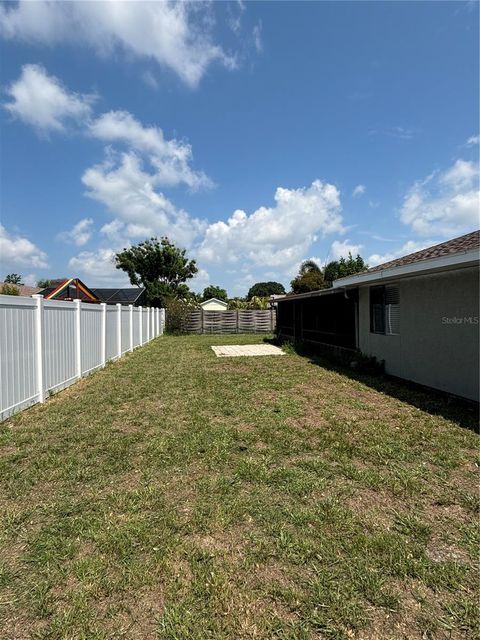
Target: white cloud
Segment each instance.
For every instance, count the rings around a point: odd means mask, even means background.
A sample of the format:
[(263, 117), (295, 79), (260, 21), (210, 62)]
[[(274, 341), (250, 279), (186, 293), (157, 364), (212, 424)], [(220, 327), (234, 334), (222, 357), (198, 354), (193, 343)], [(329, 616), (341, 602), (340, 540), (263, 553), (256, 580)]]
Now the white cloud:
[(368, 257), (367, 262), (370, 268), (395, 259), (401, 257), (405, 256), (435, 244), (435, 242), (430, 240), (419, 241), (409, 240), (399, 248), (391, 252), (387, 252), (386, 254), (373, 254)]
[(231, 30), (237, 35), (239, 34), (241, 30), (243, 13), (245, 12), (246, 8), (244, 2), (237, 2), (235, 7), (230, 3), (227, 4), (227, 10), (228, 14), (227, 23)]
[(76, 275), (84, 276), (88, 285), (93, 286), (105, 284), (121, 285), (128, 286), (129, 282), (128, 277), (123, 271), (117, 270), (114, 263), (115, 251), (110, 248), (101, 248), (96, 251), (82, 251), (78, 255), (71, 258), (68, 264), (73, 273)]
[(138, 152), (150, 165), (153, 171), (152, 178), (157, 185), (166, 186), (174, 186), (184, 183), (193, 190), (212, 187), (213, 183), (203, 172), (193, 170), (190, 166), (193, 160), (192, 147), (187, 142), (174, 139), (167, 140), (161, 128), (156, 126), (145, 126), (126, 111), (112, 111), (105, 113), (94, 119), (90, 119), (92, 96), (83, 96), (68, 92), (57, 78), (48, 75), (44, 68), (36, 65), (27, 65), (22, 68), (21, 78), (11, 85), (8, 91), (14, 100), (4, 106), (13, 114), (42, 131), (54, 130), (63, 131), (67, 120), (80, 120), (85, 132), (92, 137), (107, 143), (115, 143), (125, 146), (131, 151)]
[(57, 237), (60, 240), (74, 244), (78, 246), (83, 246), (89, 241), (92, 235), (93, 218), (84, 218), (74, 225), (72, 230), (60, 232)]
[(235, 67), (235, 59), (213, 41), (212, 34), (214, 23), (212, 7), (207, 4), (176, 2), (125, 2), (118, 0), (106, 2), (53, 2), (46, 0), (27, 1), (21, 0), (16, 4), (0, 6), (0, 34), (9, 39), (16, 39), (35, 44), (55, 45), (61, 43), (77, 43), (92, 47), (103, 56), (112, 55), (119, 51), (138, 58), (153, 60), (177, 74), (187, 86), (196, 87), (212, 62), (217, 62), (230, 69)]
[(44, 268), (48, 266), (47, 255), (28, 239), (20, 236), (16, 236), (8, 233), (4, 226), (0, 224), (0, 256), (2, 264), (9, 265), (21, 265), (30, 266), (36, 268)]
[(352, 193), (353, 198), (354, 197), (358, 197), (364, 194), (366, 190), (366, 187), (362, 184), (358, 184), (354, 189)]
[(447, 237), (461, 234), (478, 227), (479, 223), (480, 194), (479, 187), (479, 169), (474, 163), (462, 160), (457, 160), (452, 167), (443, 172), (435, 172), (422, 181), (416, 182), (407, 193), (400, 211), (400, 218), (403, 223), (409, 225), (416, 234), (423, 235), (441, 235)]
[(471, 146), (478, 145), (480, 142), (480, 135), (476, 135), (469, 137), (466, 143), (466, 146)]
[(159, 177), (144, 170), (141, 159), (133, 152), (119, 154), (112, 152), (104, 163), (89, 168), (82, 176), (82, 181), (88, 189), (87, 196), (104, 204), (115, 217), (114, 221), (104, 226), (101, 231), (111, 238), (115, 238), (117, 242), (125, 242), (130, 238), (144, 238), (153, 235), (166, 235), (179, 244), (189, 247), (205, 227), (205, 223), (191, 217), (183, 209), (178, 209), (156, 188), (159, 182)]
[(416, 134), (417, 130), (408, 127), (398, 126), (389, 126), (385, 127), (371, 128), (368, 135), (377, 135), (377, 134), (386, 136), (405, 140), (409, 140), (413, 138)]
[(241, 264), (246, 262), (252, 266), (277, 267), (286, 272), (303, 257), (318, 236), (343, 231), (339, 190), (333, 185), (316, 180), (310, 187), (295, 189), (277, 188), (275, 195), (275, 205), (271, 207), (260, 207), (250, 215), (241, 210), (236, 210), (226, 222), (220, 221), (211, 224), (207, 227), (203, 241), (198, 250), (198, 257), (208, 262), (225, 264), (232, 263)]
[(23, 277), (23, 281), (26, 286), (36, 286), (37, 278), (36, 274), (32, 273), (29, 273)]
[(363, 245), (351, 243), (348, 239), (342, 242), (336, 240), (332, 243), (330, 251), (330, 255), (332, 260), (337, 260), (341, 258), (347, 258), (350, 252), (353, 257), (354, 257), (361, 252)]
[(159, 83), (157, 79), (153, 73), (149, 70), (147, 70), (142, 74), (142, 78), (145, 84), (152, 89), (156, 91), (159, 87)]
[(189, 287), (193, 290), (197, 292), (202, 292), (204, 288), (210, 284), (211, 280), (208, 271), (203, 268), (199, 268), (197, 274), (191, 279), (187, 283)]
[(91, 95), (83, 95), (69, 92), (56, 77), (48, 75), (43, 66), (32, 64), (23, 65), (20, 78), (14, 82), (7, 88), (6, 92), (13, 100), (3, 106), (13, 115), (42, 132), (55, 131), (64, 131), (66, 121), (78, 122), (87, 118), (91, 111), (91, 105), (95, 98)]
[(189, 165), (192, 160), (192, 150), (189, 144), (172, 139), (166, 140), (161, 128), (155, 126), (145, 127), (128, 112), (124, 111), (111, 111), (100, 116), (89, 125), (89, 133), (94, 137), (108, 143), (122, 143), (134, 150), (146, 154), (155, 171), (155, 182), (163, 186), (173, 186), (183, 182), (193, 189), (212, 186), (212, 183), (204, 173), (193, 171)]
[(461, 160), (457, 160), (454, 165), (439, 176), (439, 183), (456, 191), (460, 191), (465, 189), (469, 189), (474, 186), (476, 179), (478, 180), (479, 171), (477, 166), (472, 162)]
[(253, 36), (254, 45), (256, 50), (258, 53), (262, 52), (263, 48), (262, 33), (262, 23), (260, 20), (254, 27), (252, 32)]

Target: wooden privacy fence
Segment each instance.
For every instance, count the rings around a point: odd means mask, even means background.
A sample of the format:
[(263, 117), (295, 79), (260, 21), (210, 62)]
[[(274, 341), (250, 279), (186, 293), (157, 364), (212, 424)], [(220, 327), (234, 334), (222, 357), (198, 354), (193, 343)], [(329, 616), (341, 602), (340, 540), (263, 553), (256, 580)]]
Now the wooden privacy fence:
[(191, 313), (187, 321), (186, 328), (189, 333), (218, 334), (251, 333), (271, 333), (275, 331), (276, 317), (276, 313), (275, 309), (265, 310), (243, 310), (221, 311), (208, 311), (200, 309)]
[(79, 300), (71, 301), (44, 300), (42, 296), (27, 297), (0, 295), (0, 420), (35, 403), (42, 402), (48, 395), (66, 387), (91, 372), (143, 345), (163, 333), (165, 321), (165, 310), (156, 308), (83, 303)]

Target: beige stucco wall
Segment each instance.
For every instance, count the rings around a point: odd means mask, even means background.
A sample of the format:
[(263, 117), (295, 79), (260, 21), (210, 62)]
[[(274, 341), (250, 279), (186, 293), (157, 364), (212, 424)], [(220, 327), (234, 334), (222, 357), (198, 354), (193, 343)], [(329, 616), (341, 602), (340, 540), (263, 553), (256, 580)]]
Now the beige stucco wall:
[(201, 306), (204, 310), (209, 311), (223, 311), (227, 309), (227, 305), (216, 301), (205, 301), (207, 302), (201, 304)]
[(364, 353), (385, 361), (386, 372), (409, 380), (474, 400), (479, 401), (479, 271), (475, 267), (439, 274), (390, 282), (400, 287), (400, 335), (390, 336), (370, 333), (369, 302), (369, 286), (361, 287), (359, 293), (359, 348)]

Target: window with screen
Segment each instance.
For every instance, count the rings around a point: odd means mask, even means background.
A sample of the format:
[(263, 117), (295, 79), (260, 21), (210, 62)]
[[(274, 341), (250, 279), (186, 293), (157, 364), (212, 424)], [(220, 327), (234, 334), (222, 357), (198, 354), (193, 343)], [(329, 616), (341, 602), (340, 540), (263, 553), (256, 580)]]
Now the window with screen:
[(370, 332), (385, 335), (396, 335), (400, 333), (400, 307), (399, 290), (398, 286), (393, 285), (391, 286), (379, 286), (370, 288)]

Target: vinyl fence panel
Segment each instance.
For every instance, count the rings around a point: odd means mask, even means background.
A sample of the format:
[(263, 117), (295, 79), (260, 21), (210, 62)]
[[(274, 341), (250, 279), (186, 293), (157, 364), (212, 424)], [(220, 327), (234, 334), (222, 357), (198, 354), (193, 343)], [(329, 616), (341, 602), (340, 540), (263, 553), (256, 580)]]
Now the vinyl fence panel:
[(102, 366), (103, 362), (102, 353), (102, 320), (103, 308), (99, 305), (87, 304), (89, 305), (82, 305), (81, 324), (81, 368), (82, 374), (86, 374)]
[(149, 331), (149, 326), (148, 309), (144, 308), (143, 307), (142, 320), (142, 344), (143, 344), (149, 340), (148, 329)]
[(140, 335), (141, 313), (141, 308), (134, 308), (133, 315), (133, 344), (134, 348), (140, 346)]
[(60, 301), (43, 301), (43, 356), (44, 386), (45, 392), (54, 392), (69, 385), (78, 377), (75, 346), (76, 320), (75, 305), (70, 302)]
[(1, 296), (2, 300), (0, 307), (0, 374), (1, 408), (2, 412), (12, 413), (17, 410), (23, 409), (39, 400), (37, 382), (37, 362), (35, 345), (36, 333), (36, 301), (31, 298), (20, 298), (16, 296)]
[(117, 345), (117, 329), (118, 313), (116, 307), (108, 305), (106, 315), (106, 361), (113, 359), (118, 356)]
[(73, 302), (44, 300), (41, 296), (25, 297), (0, 295), (0, 421), (36, 402), (42, 402), (49, 394), (64, 388), (83, 376), (105, 365), (108, 360), (117, 358), (163, 333), (165, 312), (157, 309), (82, 303), (78, 300)]
[(129, 307), (119, 305), (120, 307), (122, 317), (121, 320), (121, 353), (122, 355), (128, 351), (130, 351), (130, 311)]

